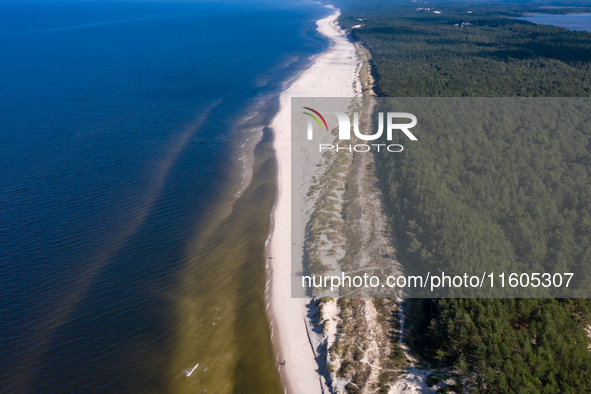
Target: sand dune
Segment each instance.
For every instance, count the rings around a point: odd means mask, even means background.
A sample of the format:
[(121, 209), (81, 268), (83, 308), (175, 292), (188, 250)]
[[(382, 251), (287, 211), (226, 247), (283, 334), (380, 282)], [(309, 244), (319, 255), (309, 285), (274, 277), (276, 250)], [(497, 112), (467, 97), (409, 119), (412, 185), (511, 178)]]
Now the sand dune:
[(291, 111), (290, 106), (292, 97), (350, 97), (359, 96), (356, 86), (361, 87), (357, 79), (357, 59), (353, 45), (334, 22), (340, 14), (337, 9), (334, 14), (317, 22), (319, 32), (332, 40), (333, 46), (316, 59), (310, 68), (303, 72), (280, 97), (280, 110), (271, 124), (275, 134), (275, 147), (278, 166), (278, 200), (273, 214), (274, 226), (269, 247), (269, 256), (274, 256), (269, 262), (270, 288), (270, 308), (274, 341), (278, 357), (278, 366), (288, 394), (311, 394), (322, 393), (321, 379), (311, 346), (310, 347), (305, 321), (309, 299), (291, 298), (291, 282), (292, 278), (290, 254), (291, 243), (303, 244), (302, 235), (294, 235), (291, 231)]

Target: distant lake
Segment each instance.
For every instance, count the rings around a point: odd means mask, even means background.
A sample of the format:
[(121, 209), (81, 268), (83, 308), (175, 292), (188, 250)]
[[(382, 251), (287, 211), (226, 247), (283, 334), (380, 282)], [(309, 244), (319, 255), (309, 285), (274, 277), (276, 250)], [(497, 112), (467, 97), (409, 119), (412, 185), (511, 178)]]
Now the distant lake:
[(527, 21), (537, 24), (546, 25), (550, 25), (567, 28), (567, 29), (579, 31), (586, 31), (591, 32), (591, 14), (537, 14), (531, 16), (516, 18), (515, 19)]

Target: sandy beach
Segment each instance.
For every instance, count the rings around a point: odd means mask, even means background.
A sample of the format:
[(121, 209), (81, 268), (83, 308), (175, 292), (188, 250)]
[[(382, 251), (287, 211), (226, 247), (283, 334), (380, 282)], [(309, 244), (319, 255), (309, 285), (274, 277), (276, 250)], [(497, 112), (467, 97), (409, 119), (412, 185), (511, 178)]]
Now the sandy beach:
[(322, 381), (308, 335), (306, 319), (310, 299), (291, 298), (291, 282), (292, 278), (290, 254), (291, 243), (302, 244), (304, 239), (294, 239), (291, 229), (291, 113), (290, 105), (292, 97), (352, 97), (360, 95), (360, 83), (356, 83), (358, 64), (354, 46), (335, 23), (340, 13), (336, 8), (334, 13), (328, 17), (317, 21), (318, 31), (332, 40), (332, 46), (315, 60), (311, 67), (303, 72), (280, 96), (280, 109), (271, 125), (275, 135), (275, 147), (278, 169), (277, 175), (278, 191), (277, 203), (273, 215), (274, 228), (270, 240), (268, 254), (274, 258), (268, 260), (270, 309), (271, 323), (279, 370), (287, 392), (291, 394), (310, 394), (323, 393)]

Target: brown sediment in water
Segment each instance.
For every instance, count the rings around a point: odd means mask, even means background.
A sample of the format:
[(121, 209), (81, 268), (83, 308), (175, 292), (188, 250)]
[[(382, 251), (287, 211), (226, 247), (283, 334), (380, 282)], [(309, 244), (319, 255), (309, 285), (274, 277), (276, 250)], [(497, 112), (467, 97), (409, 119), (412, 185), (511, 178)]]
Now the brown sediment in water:
[[(254, 163), (250, 183), (238, 198), (217, 215), (217, 219), (200, 230), (195, 243), (187, 247), (190, 251), (186, 268), (179, 277), (182, 294), (177, 300), (177, 321), (178, 339), (175, 345), (174, 360), (169, 371), (171, 384), (167, 391), (178, 393), (208, 391), (219, 393), (279, 393), (283, 391), (277, 372), (267, 317), (264, 292), (266, 279), (265, 262), (265, 242), (270, 230), (269, 218), (275, 197), (275, 178), (276, 168), (272, 150), (273, 136), (269, 129), (265, 129), (261, 141), (255, 146)], [(199, 364), (188, 377), (186, 371), (190, 371)]]

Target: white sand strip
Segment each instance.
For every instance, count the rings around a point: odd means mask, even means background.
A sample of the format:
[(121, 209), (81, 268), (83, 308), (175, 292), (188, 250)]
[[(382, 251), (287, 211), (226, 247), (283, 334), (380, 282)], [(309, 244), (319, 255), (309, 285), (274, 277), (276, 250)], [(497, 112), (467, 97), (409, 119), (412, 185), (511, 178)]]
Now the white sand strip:
[(354, 46), (334, 23), (340, 14), (337, 9), (334, 14), (317, 22), (319, 32), (334, 41), (332, 47), (316, 59), (311, 67), (305, 71), (280, 96), (280, 109), (271, 125), (275, 135), (275, 148), (278, 166), (278, 198), (274, 213), (274, 227), (269, 248), (269, 256), (274, 256), (269, 262), (271, 298), (270, 307), (272, 319), (275, 345), (279, 363), (285, 361), (285, 365), (278, 365), (288, 392), (292, 394), (318, 394), (322, 392), (318, 368), (309, 342), (305, 323), (308, 299), (291, 299), (291, 243), (302, 244), (304, 239), (292, 239), (291, 226), (291, 110), (290, 105), (292, 97), (352, 97), (361, 95), (352, 88), (357, 77), (356, 72), (357, 61)]

